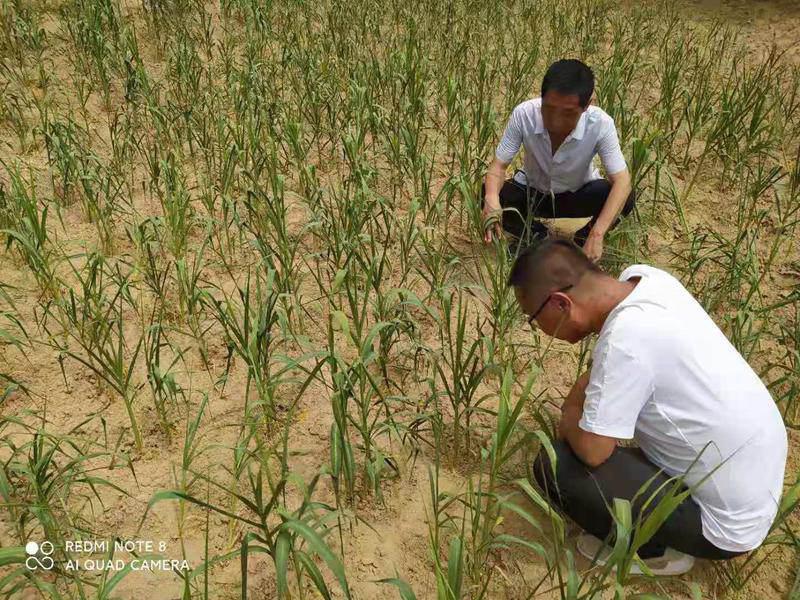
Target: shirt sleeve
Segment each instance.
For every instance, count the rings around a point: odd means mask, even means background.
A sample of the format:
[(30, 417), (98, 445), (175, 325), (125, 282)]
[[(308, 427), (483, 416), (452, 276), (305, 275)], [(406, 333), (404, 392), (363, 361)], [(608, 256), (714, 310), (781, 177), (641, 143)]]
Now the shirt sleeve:
[(578, 426), (585, 431), (619, 439), (632, 439), (639, 414), (645, 403), (652, 395), (654, 389), (652, 369), (632, 352), (608, 342), (599, 347), (594, 359), (585, 398), (582, 416)]
[(609, 121), (603, 134), (598, 138), (597, 147), (597, 151), (607, 175), (612, 175), (627, 169), (627, 164), (621, 149), (614, 121), (609, 116)]
[(502, 138), (497, 146), (495, 154), (497, 159), (504, 163), (511, 163), (518, 152), (522, 143), (522, 131), (521, 116), (518, 109), (514, 109), (506, 127)]

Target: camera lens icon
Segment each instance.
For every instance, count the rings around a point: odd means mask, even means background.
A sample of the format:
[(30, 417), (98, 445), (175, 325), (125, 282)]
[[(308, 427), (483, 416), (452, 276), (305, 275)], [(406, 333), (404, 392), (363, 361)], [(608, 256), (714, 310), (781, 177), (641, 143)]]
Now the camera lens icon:
[(28, 556), (25, 561), (26, 567), (30, 570), (35, 570), (39, 569), (46, 570), (51, 570), (54, 566), (54, 561), (51, 556), (54, 551), (54, 547), (51, 542), (45, 541), (40, 544), (34, 541), (29, 541), (25, 546), (25, 551)]

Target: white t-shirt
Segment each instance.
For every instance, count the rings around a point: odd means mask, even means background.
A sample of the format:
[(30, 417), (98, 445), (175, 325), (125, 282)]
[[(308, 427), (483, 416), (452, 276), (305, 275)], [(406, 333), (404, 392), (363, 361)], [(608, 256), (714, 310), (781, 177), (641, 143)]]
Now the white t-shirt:
[(708, 476), (691, 494), (701, 508), (703, 536), (722, 550), (747, 552), (762, 544), (779, 506), (787, 454), (787, 434), (779, 412), (766, 386), (689, 292), (670, 274), (647, 265), (633, 265), (620, 274), (620, 281), (641, 277), (633, 291), (607, 316), (596, 345), (580, 426), (585, 431), (620, 439), (635, 439), (648, 459), (671, 476), (682, 476), (690, 488)]
[(599, 155), (607, 174), (615, 174), (627, 168), (625, 159), (621, 151), (614, 120), (599, 107), (591, 105), (583, 112), (575, 128), (565, 139), (553, 156), (549, 134), (544, 126), (541, 111), (541, 97), (520, 103), (513, 111), (501, 140), (496, 149), (496, 158), (505, 163), (510, 163), (523, 145), (525, 149), (524, 170), (514, 177), (519, 183), (533, 187), (543, 192), (561, 193), (567, 191), (575, 191), (587, 183), (600, 178), (600, 173), (593, 163), (594, 156)]

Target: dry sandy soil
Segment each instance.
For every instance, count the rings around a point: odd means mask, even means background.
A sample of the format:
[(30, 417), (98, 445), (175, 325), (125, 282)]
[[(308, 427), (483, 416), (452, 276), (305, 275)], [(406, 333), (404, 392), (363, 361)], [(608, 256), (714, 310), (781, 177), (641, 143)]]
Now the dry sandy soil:
[[(355, 597), (365, 599), (398, 597), (396, 590), (375, 580), (398, 575), (410, 583), (420, 599), (436, 597), (428, 544), (429, 485), (427, 471), (433, 460), (424, 450), (400, 464), (401, 477), (386, 486), (383, 506), (367, 500), (356, 511), (363, 520), (343, 524), (344, 561)], [(130, 470), (121, 462), (111, 469), (105, 459), (101, 473), (127, 492), (102, 491), (105, 507), (91, 517), (93, 531), (166, 542), (168, 557), (186, 556), (191, 565), (202, 561), (204, 514), (199, 511), (180, 515), (176, 503), (165, 502), (155, 505), (140, 524), (148, 502), (156, 491), (175, 487), (182, 444), (182, 433), (167, 441), (160, 432), (151, 406), (142, 415), (143, 436), (152, 442)], [(46, 412), (47, 421), (58, 431), (66, 431), (99, 412), (108, 426), (106, 431), (96, 419), (83, 430), (83, 435), (107, 442), (113, 449), (119, 430), (112, 424), (128, 422), (122, 403), (98, 394), (98, 381), (90, 372), (68, 361), (64, 375), (52, 349), (29, 351), (26, 358), (10, 347), (2, 355), (7, 368), (17, 379), (30, 385), (31, 397), (15, 394), (1, 408), (8, 415), (31, 407)], [(786, 50), (787, 60), (800, 62), (800, 4), (785, 2), (703, 0), (683, 3), (687, 18), (701, 20), (720, 15), (743, 28), (749, 49), (755, 54), (763, 52), (773, 41)], [(235, 442), (244, 393), (244, 366), (235, 365), (223, 389), (205, 370), (195, 352), (190, 354), (191, 389), (213, 391), (197, 445), (206, 449), (194, 465), (199, 466), (229, 461), (230, 445)], [(683, 581), (699, 583), (706, 598), (786, 598), (794, 580), (799, 560), (787, 550), (777, 549), (741, 592), (730, 592), (718, 567), (703, 560)], [(293, 469), (310, 479), (327, 459), (328, 437), (332, 414), (323, 388), (314, 383), (304, 396), (290, 442)], [(117, 597), (164, 599), (181, 597), (180, 581), (170, 573), (129, 575), (116, 590)], [(540, 561), (520, 553), (507, 557), (508, 585), (500, 576), (494, 597), (527, 598), (529, 592), (521, 581), (535, 582), (545, 573)], [(576, 374), (577, 364), (574, 349), (555, 342), (540, 387), (553, 397), (566, 393)], [(0, 255), (0, 272), (3, 282), (18, 287), (14, 299), (27, 321), (33, 323), (37, 304), (26, 268), (7, 254)], [(272, 598), (276, 595), (272, 564), (266, 557), (252, 557), (248, 567), (251, 598)], [(80, 251), (94, 231), (77, 209), (64, 212), (64, 227), (58, 238), (67, 250)], [(240, 565), (237, 558), (212, 569), (213, 598), (239, 598)], [(690, 199), (689, 219), (710, 219), (725, 228), (727, 220), (724, 214), (709, 215), (708, 206), (721, 206), (724, 200), (717, 191), (700, 186)], [(228, 551), (240, 532), (212, 515), (209, 545), (213, 554)], [(463, 491), (471, 465), (452, 465), (440, 474), (442, 489)], [(648, 243), (654, 262), (667, 261), (670, 241), (668, 232), (648, 232)], [(787, 482), (800, 471), (800, 436), (791, 431)], [(225, 341), (208, 336), (212, 370), (225, 367)], [(675, 598), (690, 597), (684, 585), (668, 582), (661, 592)], [(509, 518), (506, 527), (535, 539), (537, 533), (525, 530), (525, 523)], [(326, 483), (320, 483), (319, 498), (332, 503), (332, 492)], [(778, 288), (798, 284), (791, 278), (767, 283)], [(470, 243), (466, 237), (455, 245), (471, 256)], [(559, 595), (542, 587), (536, 597), (555, 598)], [(119, 239), (119, 252), (133, 250), (130, 241)], [(139, 201), (143, 214), (156, 208)], [(33, 157), (31, 163), (42, 168), (43, 160)], [(529, 333), (517, 330), (514, 335), (522, 339)], [(659, 591), (648, 585), (641, 591)]]

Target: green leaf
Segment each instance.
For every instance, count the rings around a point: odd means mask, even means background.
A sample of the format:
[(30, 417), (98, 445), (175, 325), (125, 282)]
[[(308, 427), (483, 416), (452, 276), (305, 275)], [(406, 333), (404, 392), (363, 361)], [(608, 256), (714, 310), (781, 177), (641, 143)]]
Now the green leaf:
[(123, 569), (117, 572), (111, 577), (103, 588), (101, 593), (99, 593), (98, 598), (107, 599), (114, 589), (122, 580), (126, 576), (132, 571), (131, 563), (127, 563)]
[(322, 558), (332, 572), (336, 577), (343, 592), (346, 598), (350, 599), (350, 593), (343, 565), (319, 535), (307, 524), (298, 520), (291, 520), (281, 524), (281, 529), (291, 531), (301, 536), (315, 553)]
[(554, 480), (556, 479), (557, 457), (556, 453), (551, 440), (543, 430), (536, 430), (534, 434), (540, 441), (542, 450), (543, 448), (548, 456)]
[(334, 477), (338, 477), (340, 475), (342, 466), (342, 444), (337, 425), (334, 420), (331, 425), (330, 438), (330, 450), (331, 470)]
[(347, 274), (347, 269), (339, 269), (336, 273), (331, 289), (331, 293), (334, 294), (338, 293), (345, 278)]
[(699, 584), (696, 582), (692, 582), (690, 585), (690, 591), (692, 595), (693, 600), (702, 600), (702, 593)]
[(7, 548), (0, 548), (0, 567), (2, 567), (13, 564), (21, 564), (25, 562), (27, 556), (24, 547), (9, 547)]
[(786, 490), (783, 494), (778, 514), (783, 515), (787, 514), (796, 508), (800, 499), (800, 477), (788, 490)]
[(513, 544), (525, 547), (531, 550), (535, 553), (544, 558), (547, 559), (547, 552), (541, 544), (529, 541), (510, 534), (500, 534), (494, 538), (492, 545), (496, 544)]
[(578, 597), (578, 593), (580, 588), (580, 582), (577, 571), (575, 567), (574, 558), (572, 552), (566, 549), (565, 553), (567, 558), (567, 598), (573, 599)]
[(403, 580), (398, 578), (387, 578), (374, 581), (377, 583), (389, 584), (397, 587), (402, 600), (417, 600), (416, 596), (409, 584)]
[(455, 537), (451, 539), (449, 549), (447, 571), (448, 586), (452, 594), (452, 598), (456, 600), (461, 597), (461, 587), (463, 579), (463, 544), (461, 538)]
[(309, 576), (314, 583), (317, 590), (325, 600), (331, 600), (330, 592), (319, 569), (310, 557), (305, 552), (297, 552), (296, 557), (301, 564), (303, 569)]
[(530, 500), (531, 500), (548, 515), (555, 530), (559, 541), (563, 544), (565, 540), (565, 527), (563, 519), (539, 493), (531, 484), (527, 479), (517, 479), (514, 483), (523, 490)]
[(280, 533), (277, 537), (275, 548), (275, 564), (278, 593), (278, 598), (283, 598), (288, 596), (288, 585), (287, 581), (288, 561), (289, 554), (291, 550), (291, 542), (289, 534), (285, 531)]

